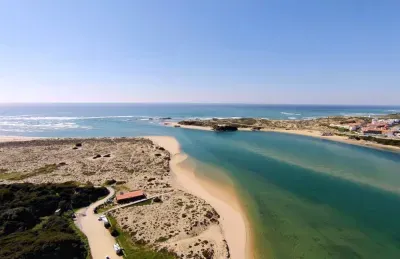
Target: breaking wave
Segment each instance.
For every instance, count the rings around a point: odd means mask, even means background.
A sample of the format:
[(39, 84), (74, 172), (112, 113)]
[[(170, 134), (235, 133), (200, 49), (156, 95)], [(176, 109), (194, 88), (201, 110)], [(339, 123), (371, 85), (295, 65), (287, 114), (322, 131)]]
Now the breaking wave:
[(283, 112), (281, 112), (281, 114), (286, 115), (292, 115), (299, 116), (302, 114), (297, 113)]

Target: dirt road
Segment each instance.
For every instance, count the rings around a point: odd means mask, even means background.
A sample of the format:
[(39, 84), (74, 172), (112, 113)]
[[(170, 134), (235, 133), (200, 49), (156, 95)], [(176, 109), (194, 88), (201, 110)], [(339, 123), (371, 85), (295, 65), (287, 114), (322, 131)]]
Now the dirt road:
[[(89, 242), (91, 252), (93, 259), (103, 259), (107, 256), (113, 259), (118, 257), (114, 251), (113, 246), (115, 243), (115, 239), (111, 236), (109, 232), (104, 226), (102, 221), (98, 221), (99, 214), (94, 214), (93, 210), (95, 207), (105, 202), (109, 198), (113, 196), (115, 192), (113, 189), (108, 187), (110, 193), (107, 197), (92, 204), (89, 207), (83, 208), (77, 211), (77, 219), (75, 223), (87, 237)], [(84, 213), (87, 216), (83, 216)]]

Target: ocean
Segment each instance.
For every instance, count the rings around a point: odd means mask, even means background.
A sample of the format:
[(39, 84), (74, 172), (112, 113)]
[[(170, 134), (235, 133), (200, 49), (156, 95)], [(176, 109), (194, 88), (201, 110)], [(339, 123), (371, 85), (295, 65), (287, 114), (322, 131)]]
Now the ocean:
[(400, 107), (366, 106), (256, 105), (160, 104), (62, 104), (8, 105), (2, 104), (0, 108), (0, 135), (63, 137), (168, 135), (176, 137), (185, 153), (189, 155), (192, 162), (197, 163), (196, 174), (214, 181), (223, 181), (227, 178), (233, 183), (248, 216), (253, 234), (255, 253), (258, 258), (389, 258), (400, 258), (400, 154), (309, 137), (269, 132), (238, 132), (220, 133), (165, 127), (162, 122), (193, 118), (232, 117), (255, 117), (275, 119), (309, 118), (338, 115), (373, 115), (400, 112)]

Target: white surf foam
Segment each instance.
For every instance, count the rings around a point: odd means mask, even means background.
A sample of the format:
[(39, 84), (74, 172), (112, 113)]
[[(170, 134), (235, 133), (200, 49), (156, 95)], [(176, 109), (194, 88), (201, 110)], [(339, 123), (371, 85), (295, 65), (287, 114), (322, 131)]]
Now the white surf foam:
[(285, 112), (281, 112), (281, 114), (286, 115), (294, 115), (299, 116), (302, 114), (295, 113)]

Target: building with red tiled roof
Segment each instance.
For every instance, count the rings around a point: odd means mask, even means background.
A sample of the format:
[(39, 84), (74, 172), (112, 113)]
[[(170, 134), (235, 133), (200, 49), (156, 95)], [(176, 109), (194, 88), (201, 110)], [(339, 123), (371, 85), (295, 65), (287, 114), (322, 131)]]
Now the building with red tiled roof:
[(123, 193), (119, 195), (116, 195), (116, 199), (117, 203), (122, 203), (133, 202), (138, 200), (145, 199), (146, 197), (145, 193), (141, 190), (135, 190), (137, 191), (126, 192), (128, 193)]

